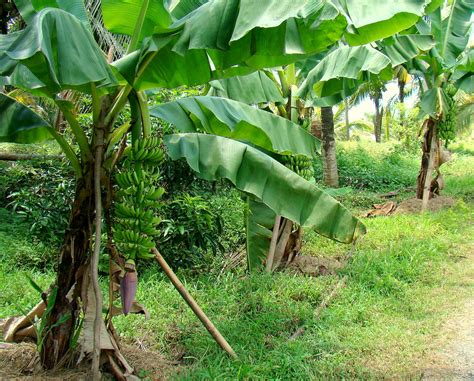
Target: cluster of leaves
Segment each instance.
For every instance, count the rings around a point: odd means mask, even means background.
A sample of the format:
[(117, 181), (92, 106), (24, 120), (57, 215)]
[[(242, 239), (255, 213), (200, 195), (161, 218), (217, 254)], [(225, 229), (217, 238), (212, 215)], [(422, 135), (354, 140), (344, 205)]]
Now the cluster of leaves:
[(420, 117), (420, 110), (417, 106), (410, 109), (403, 103), (397, 103), (395, 106), (395, 112), (390, 115), (390, 134), (396, 138), (400, 143), (400, 149), (403, 149), (410, 153), (418, 153), (421, 147), (420, 136), (420, 131), (422, 124)]
[(163, 213), (167, 219), (162, 222), (160, 241), (160, 251), (171, 264), (175, 267), (189, 267), (199, 265), (204, 263), (208, 252), (215, 254), (219, 252), (223, 252), (224, 248), (220, 241), (220, 236), (223, 231), (223, 220), (216, 210), (212, 209), (211, 205), (199, 196), (192, 196), (189, 194), (182, 194), (166, 205), (163, 209)]
[(30, 233), (38, 239), (48, 244), (59, 245), (67, 225), (74, 194), (74, 178), (69, 167), (62, 161), (32, 161), (20, 163), (15, 163), (0, 170), (0, 193), (3, 206), (10, 208), (30, 224)]

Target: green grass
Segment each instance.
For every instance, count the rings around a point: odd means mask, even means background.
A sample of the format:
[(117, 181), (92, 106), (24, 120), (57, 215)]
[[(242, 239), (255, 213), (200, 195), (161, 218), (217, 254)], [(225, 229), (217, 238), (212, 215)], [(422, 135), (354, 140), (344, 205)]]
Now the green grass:
[[(188, 287), (239, 355), (239, 361), (232, 361), (224, 355), (182, 301), (177, 297), (176, 292), (160, 275), (145, 274), (140, 285), (138, 298), (145, 303), (153, 318), (146, 322), (140, 317), (122, 317), (117, 320), (117, 327), (125, 339), (132, 341), (138, 339), (150, 347), (182, 361), (185, 366), (178, 379), (273, 379), (374, 378), (398, 376), (409, 377), (419, 375), (417, 365), (425, 352), (431, 348), (448, 306), (453, 306), (470, 292), (455, 285), (445, 285), (446, 273), (453, 277), (465, 270), (465, 263), (459, 264), (458, 252), (474, 234), (472, 209), (460, 202), (454, 209), (424, 216), (401, 216), (368, 220), (369, 233), (359, 245), (350, 264), (337, 276), (309, 278), (280, 273), (270, 276), (263, 274), (241, 277), (229, 273), (220, 278), (203, 276), (189, 282)], [(312, 313), (343, 274), (348, 276), (347, 285), (317, 321)], [(314, 253), (330, 246), (314, 239), (306, 247)], [(306, 332), (294, 342), (288, 340), (292, 333), (303, 324), (307, 326)], [(334, 245), (329, 251), (335, 254), (344, 253), (347, 248)]]
[[(190, 291), (240, 357), (232, 361), (217, 346), (166, 278), (160, 273), (148, 271), (140, 275), (137, 299), (146, 306), (152, 316), (147, 322), (141, 315), (115, 318), (117, 330), (125, 342), (140, 342), (148, 348), (162, 353), (171, 360), (179, 362), (180, 366), (172, 378), (182, 380), (232, 379), (273, 380), (348, 379), (416, 379), (420, 377), (427, 353), (442, 345), (445, 338), (441, 328), (444, 321), (457, 311), (465, 298), (474, 296), (474, 247), (472, 240), (474, 233), (473, 173), (474, 158), (464, 151), (455, 153), (454, 160), (445, 167), (446, 188), (445, 193), (459, 199), (453, 208), (423, 215), (397, 215), (364, 220), (369, 233), (357, 244), (350, 262), (339, 274), (315, 278), (297, 276), (287, 273), (243, 275), (238, 273), (213, 271), (193, 277), (180, 274)], [(27, 228), (19, 221), (10, 220), (0, 225), (0, 253), (6, 253), (0, 259), (0, 317), (18, 313), (34, 305), (38, 300), (37, 292), (30, 287), (23, 275), (27, 270), (19, 269), (9, 257), (19, 258), (36, 247), (27, 240)], [(350, 247), (326, 240), (308, 231), (305, 235), (305, 255), (340, 257), (346, 255)], [(372, 201), (380, 200), (376, 192), (355, 191), (341, 197), (352, 208), (363, 209)], [(317, 319), (313, 316), (315, 309), (343, 276), (347, 276), (346, 285)], [(32, 272), (31, 276), (43, 287), (47, 287), (53, 276), (51, 272)], [(288, 339), (302, 324), (307, 328), (294, 342)]]

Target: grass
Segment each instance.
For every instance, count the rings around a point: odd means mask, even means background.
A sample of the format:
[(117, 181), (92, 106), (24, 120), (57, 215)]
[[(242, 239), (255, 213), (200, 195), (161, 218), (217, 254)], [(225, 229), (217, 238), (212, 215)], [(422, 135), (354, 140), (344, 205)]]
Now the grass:
[[(146, 322), (142, 316), (116, 317), (116, 326), (124, 341), (140, 343), (149, 349), (158, 351), (181, 365), (172, 378), (182, 380), (235, 379), (270, 379), (279, 380), (302, 379), (415, 379), (420, 377), (427, 354), (444, 343), (442, 323), (455, 313), (465, 299), (474, 296), (474, 286), (468, 279), (474, 275), (474, 227), (473, 180), (474, 157), (464, 151), (455, 153), (454, 160), (445, 168), (446, 188), (445, 193), (459, 199), (452, 209), (421, 215), (399, 215), (364, 220), (369, 232), (357, 245), (352, 259), (339, 274), (315, 278), (297, 276), (286, 273), (244, 275), (228, 272), (218, 276), (218, 270), (192, 277), (183, 276), (187, 287), (239, 356), (239, 360), (232, 361), (218, 348), (166, 278), (160, 273), (148, 271), (140, 275), (137, 299), (146, 306), (152, 317)], [(28, 230), (18, 221), (0, 224), (0, 253), (5, 253), (0, 260), (0, 317), (19, 313), (38, 302), (38, 293), (28, 286), (24, 274), (28, 270), (15, 267), (8, 258), (35, 248), (26, 238)], [(304, 252), (311, 255), (339, 257), (348, 253), (348, 246), (329, 241), (307, 231)], [(346, 285), (316, 320), (313, 312), (343, 276), (347, 276)], [(378, 200), (376, 192), (354, 191), (343, 197), (353, 207), (363, 208), (356, 198), (366, 201)], [(51, 272), (30, 274), (43, 287), (47, 287), (53, 276)], [(303, 324), (307, 329), (293, 342), (288, 338)]]

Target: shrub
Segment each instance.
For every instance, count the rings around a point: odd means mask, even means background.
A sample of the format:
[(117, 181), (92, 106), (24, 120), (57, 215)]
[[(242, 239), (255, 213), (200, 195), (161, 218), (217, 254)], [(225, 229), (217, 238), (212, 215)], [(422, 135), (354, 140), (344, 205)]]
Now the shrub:
[(222, 220), (220, 216), (216, 211), (211, 209), (208, 203), (200, 196), (192, 196), (188, 194), (182, 194), (163, 207), (162, 214), (165, 218), (161, 224), (160, 250), (166, 259), (168, 259), (173, 267), (189, 267), (203, 264), (208, 251), (215, 255), (220, 251), (223, 251), (223, 247), (219, 241), (219, 237), (222, 232)]
[[(419, 158), (415, 155), (406, 152), (397, 146), (392, 146), (387, 144), (377, 145), (347, 143), (338, 145), (337, 154), (337, 160), (339, 175), (340, 186), (373, 191), (384, 191), (409, 187), (415, 185), (418, 171), (418, 162)], [(323, 175), (322, 161), (319, 159), (314, 161), (315, 180), (322, 183)]]
[(30, 232), (34, 238), (49, 244), (58, 245), (64, 233), (68, 220), (74, 189), (74, 178), (67, 165), (60, 161), (30, 161), (26, 162), (18, 162), (2, 168), (0, 172), (2, 179), (2, 185), (1, 189), (3, 204), (12, 210), (30, 224)]

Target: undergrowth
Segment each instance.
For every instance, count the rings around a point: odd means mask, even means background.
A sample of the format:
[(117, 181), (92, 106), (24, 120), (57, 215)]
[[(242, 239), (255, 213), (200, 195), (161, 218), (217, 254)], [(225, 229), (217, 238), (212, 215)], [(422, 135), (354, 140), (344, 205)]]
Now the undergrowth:
[[(184, 380), (233, 379), (386, 379), (415, 379), (421, 376), (424, 355), (440, 344), (442, 322), (473, 292), (459, 280), (474, 270), (472, 239), (474, 235), (473, 182), (473, 157), (463, 152), (455, 152), (453, 161), (445, 166), (446, 194), (459, 199), (453, 208), (423, 215), (398, 215), (363, 220), (369, 233), (357, 243), (349, 263), (337, 274), (315, 278), (298, 276), (288, 273), (242, 275), (238, 272), (220, 271), (221, 261), (213, 261), (213, 269), (196, 274), (180, 271), (179, 276), (204, 310), (239, 355), (239, 359), (234, 361), (227, 357), (208, 334), (162, 273), (153, 269), (140, 273), (137, 300), (145, 305), (152, 317), (147, 321), (141, 316), (122, 316), (115, 319), (116, 328), (123, 340), (161, 353), (179, 365), (172, 378)], [(0, 209), (0, 318), (21, 313), (37, 303), (39, 294), (28, 285), (25, 274), (29, 275), (45, 289), (54, 278), (51, 270), (39, 272), (21, 264), (24, 257), (48, 255), (46, 248), (28, 238), (28, 226), (8, 211)], [(349, 246), (326, 240), (307, 230), (305, 234), (304, 254), (340, 258), (348, 254)], [(212, 202), (227, 222), (234, 238), (226, 249), (238, 246), (240, 238), (238, 194), (232, 194), (228, 200), (223, 194)], [(352, 208), (362, 209), (370, 202), (380, 200), (378, 193), (390, 188), (372, 186), (371, 191), (351, 189), (338, 197)], [(346, 277), (345, 285), (317, 319), (313, 312), (342, 278)], [(407, 178), (416, 174), (416, 167), (404, 162)], [(295, 340), (290, 340), (291, 335), (304, 325), (305, 331)], [(372, 184), (386, 184), (387, 180), (379, 179)]]

